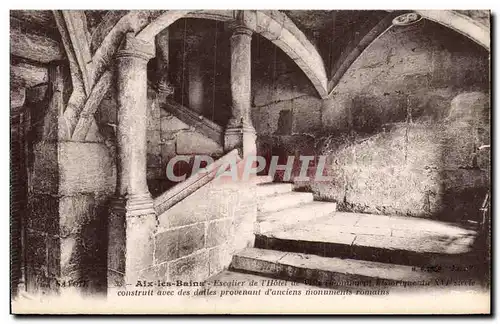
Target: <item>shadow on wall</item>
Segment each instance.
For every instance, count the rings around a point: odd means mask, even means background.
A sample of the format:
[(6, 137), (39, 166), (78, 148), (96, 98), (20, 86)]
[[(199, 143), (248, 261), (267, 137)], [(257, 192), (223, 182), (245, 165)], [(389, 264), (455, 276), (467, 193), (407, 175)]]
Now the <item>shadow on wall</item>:
[(335, 179), (330, 182), (295, 183), (295, 187), (313, 191), (316, 199), (339, 202), (339, 210), (383, 214), (394, 214), (454, 220), (474, 218), (489, 186), (489, 155), (477, 150), (480, 145), (489, 144), (489, 53), (462, 35), (430, 21), (422, 20), (419, 24), (400, 28), (391, 28), (365, 50), (343, 76), (329, 99), (320, 100), (309, 92), (311, 86), (296, 77), (294, 63), (284, 59), (274, 60), (272, 55), (261, 55), (259, 67), (270, 66), (268, 76), (254, 74), (252, 83), (253, 99), (252, 118), (258, 133), (258, 147), (261, 154), (277, 153), (284, 155), (327, 155), (327, 173)]
[(429, 109), (429, 105), (435, 105), (431, 100), (418, 101), (410, 98), (397, 100), (399, 107), (390, 116), (379, 99), (365, 96), (353, 98), (346, 121), (348, 131), (341, 134), (324, 137), (319, 144), (320, 154), (328, 154), (327, 174), (335, 178), (332, 183), (311, 183), (311, 188), (318, 199), (339, 201), (339, 210), (383, 214), (396, 214), (458, 221), (476, 218), (481, 203), (489, 187), (489, 154), (477, 150), (481, 145), (489, 144), (489, 96), (480, 92), (464, 92), (451, 99), (441, 98), (435, 102), (442, 106), (448, 104), (448, 109)]
[[(70, 253), (68, 260), (62, 260), (67, 262), (68, 266), (62, 275), (71, 278), (79, 278), (75, 281), (74, 285), (78, 287), (83, 294), (95, 296), (105, 296), (107, 292), (107, 266), (108, 228), (109, 202), (102, 202), (90, 207), (95, 217), (89, 220), (81, 226), (81, 234), (73, 241), (64, 241), (68, 245), (73, 245), (66, 252)], [(62, 243), (62, 248), (69, 248)], [(70, 281), (65, 284), (71, 284)]]

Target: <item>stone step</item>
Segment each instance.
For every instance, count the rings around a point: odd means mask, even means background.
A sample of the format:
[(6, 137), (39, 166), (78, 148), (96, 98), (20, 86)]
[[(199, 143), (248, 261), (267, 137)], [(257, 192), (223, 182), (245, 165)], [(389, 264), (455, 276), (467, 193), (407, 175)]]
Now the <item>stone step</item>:
[(263, 198), (259, 201), (258, 206), (258, 210), (260, 213), (264, 213), (276, 211), (297, 206), (305, 203), (312, 202), (314, 198), (312, 193), (306, 192), (288, 192), (290, 193), (279, 194)]
[(337, 257), (388, 263), (423, 266), (430, 265), (449, 265), (457, 262), (475, 264), (479, 262), (477, 252), (474, 246), (477, 235), (474, 231), (468, 230), (434, 221), (397, 217), (336, 212), (327, 216), (294, 226), (283, 228), (276, 227), (266, 232), (261, 232), (256, 235), (255, 247), (273, 250), (314, 254), (326, 257)]
[(339, 286), (348, 287), (353, 286), (359, 288), (359, 283), (371, 282), (373, 287), (380, 289), (385, 284), (401, 282), (409, 282), (428, 281), (433, 285), (437, 279), (450, 280), (456, 280), (468, 276), (458, 273), (423, 271), (410, 266), (352, 259), (344, 259), (332, 257), (323, 257), (312, 254), (308, 254), (253, 248), (246, 248), (233, 255), (229, 270), (261, 275), (267, 277), (283, 279), (319, 286)]
[(285, 209), (275, 212), (263, 213), (258, 215), (255, 231), (256, 234), (262, 234), (274, 230), (283, 230), (289, 227), (321, 217), (323, 217), (336, 211), (337, 203), (329, 202), (313, 201), (294, 207)]
[(255, 176), (250, 178), (254, 180), (253, 181), (259, 185), (262, 184), (272, 183), (273, 182), (273, 178), (271, 176), (267, 175), (265, 176)]
[(291, 192), (294, 186), (290, 183), (262, 183), (257, 186), (257, 196), (260, 197), (265, 197), (274, 195), (279, 194)]

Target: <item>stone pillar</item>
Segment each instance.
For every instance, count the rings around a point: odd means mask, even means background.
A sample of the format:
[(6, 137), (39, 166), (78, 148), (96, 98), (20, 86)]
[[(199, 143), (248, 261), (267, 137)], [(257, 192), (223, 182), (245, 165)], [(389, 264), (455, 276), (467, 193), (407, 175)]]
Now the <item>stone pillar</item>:
[(172, 95), (174, 91), (172, 86), (169, 81), (169, 29), (165, 29), (157, 35), (155, 40), (156, 44), (156, 51), (157, 73), (157, 88), (159, 93), (167, 97)]
[(33, 136), (26, 138), (28, 147), (26, 184), (28, 188), (28, 197), (24, 222), (24, 230), (26, 242), (25, 267), (26, 290), (31, 294), (46, 293), (63, 295), (104, 293), (106, 289), (106, 278), (107, 260), (106, 249), (107, 223), (106, 214), (109, 199), (114, 193), (116, 181), (115, 163), (109, 151), (103, 143), (66, 141), (59, 131), (65, 121), (62, 115), (64, 108), (63, 94), (69, 80), (63, 67), (51, 64), (48, 68), (48, 85), (40, 85), (27, 89), (25, 109)]
[(11, 85), (10, 94), (10, 99), (11, 109), (15, 111), (16, 111), (24, 106), (25, 101), (26, 97), (26, 89), (23, 87), (18, 87), (14, 86), (13, 88)]
[(225, 150), (229, 151), (235, 148), (241, 149), (243, 156), (256, 154), (256, 134), (250, 117), (251, 107), (251, 46), (252, 30), (242, 25), (238, 25), (233, 30), (233, 34), (231, 38), (231, 68), (230, 75), (232, 102), (232, 115), (225, 130), (224, 146)]
[(116, 56), (118, 120), (117, 131), (118, 159), (117, 199), (113, 202), (109, 221), (108, 272), (108, 282), (111, 287), (115, 284), (132, 283), (142, 270), (151, 265), (153, 254), (152, 234), (156, 226), (156, 218), (152, 199), (147, 186), (146, 175), (147, 166), (146, 162), (147, 104), (147, 62), (155, 55), (155, 48), (153, 44), (135, 38), (130, 32), (125, 38)]
[(199, 49), (200, 43), (202, 39), (201, 36), (193, 35), (186, 38), (188, 54), (188, 92), (189, 108), (201, 115), (203, 112), (203, 99), (204, 94), (203, 83), (203, 77), (201, 69), (201, 64), (202, 54)]

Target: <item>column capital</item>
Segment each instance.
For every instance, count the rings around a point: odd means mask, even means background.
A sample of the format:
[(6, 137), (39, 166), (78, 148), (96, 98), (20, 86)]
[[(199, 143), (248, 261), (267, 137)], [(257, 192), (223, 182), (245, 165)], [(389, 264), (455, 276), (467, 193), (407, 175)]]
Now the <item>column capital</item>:
[(253, 30), (246, 26), (239, 24), (234, 24), (232, 27), (232, 36), (244, 35), (247, 36), (251, 37), (253, 34)]
[(234, 16), (235, 20), (233, 23), (234, 26), (242, 26), (250, 29), (251, 30), (255, 30), (257, 25), (257, 20), (256, 11), (254, 10), (235, 10), (234, 12)]
[(130, 32), (125, 35), (125, 36), (117, 52), (116, 56), (117, 58), (126, 57), (133, 57), (141, 59), (147, 61), (155, 56), (155, 46), (154, 42), (150, 42), (139, 39), (135, 37), (134, 33)]
[(166, 97), (172, 96), (174, 94), (175, 90), (174, 86), (169, 82), (165, 79), (162, 79), (157, 82), (157, 91), (161, 94)]

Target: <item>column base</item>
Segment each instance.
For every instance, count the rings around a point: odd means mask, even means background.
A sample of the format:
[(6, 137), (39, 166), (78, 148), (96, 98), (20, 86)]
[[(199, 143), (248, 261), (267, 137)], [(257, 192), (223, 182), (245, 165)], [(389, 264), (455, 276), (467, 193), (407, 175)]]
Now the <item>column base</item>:
[(148, 192), (147, 194), (135, 195), (127, 195), (125, 199), (125, 197), (116, 197), (111, 201), (110, 206), (111, 213), (122, 216), (127, 217), (146, 215), (152, 214), (156, 214), (154, 207), (154, 202), (150, 194)]
[(239, 126), (233, 127), (228, 127), (225, 132), (224, 137), (224, 150), (227, 152), (232, 150), (236, 148), (240, 151), (240, 155), (244, 157), (251, 155), (256, 155), (257, 152), (256, 147), (256, 132), (254, 128), (250, 125), (243, 124)]
[(109, 292), (114, 288), (126, 288), (126, 285), (133, 284), (143, 270), (151, 267), (153, 260), (154, 247), (153, 246), (153, 239), (157, 224), (156, 214), (153, 207), (153, 201), (148, 193), (141, 195), (128, 195), (127, 198), (122, 197), (118, 197), (113, 200), (110, 205), (110, 214), (108, 224), (108, 252), (107, 273)]
[(153, 199), (149, 193), (143, 194), (137, 195), (133, 194), (131, 195), (127, 195), (126, 204), (126, 216), (138, 216), (151, 214), (155, 214), (154, 205)]

